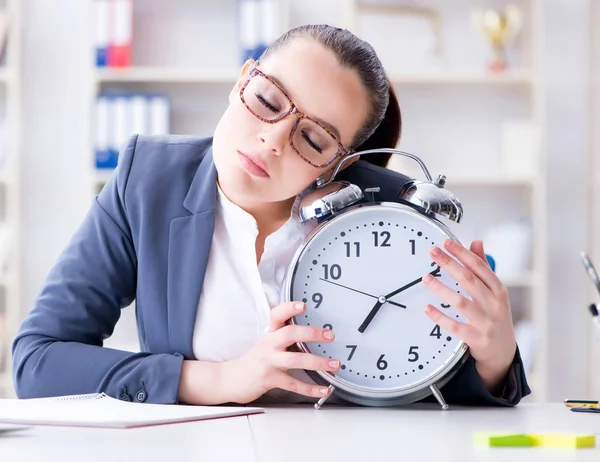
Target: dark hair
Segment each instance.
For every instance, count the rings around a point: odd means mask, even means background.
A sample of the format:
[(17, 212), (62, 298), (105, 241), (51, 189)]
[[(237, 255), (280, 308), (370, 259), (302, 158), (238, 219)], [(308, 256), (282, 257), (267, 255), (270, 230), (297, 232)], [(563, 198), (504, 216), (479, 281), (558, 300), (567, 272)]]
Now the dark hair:
[[(296, 38), (309, 38), (314, 39), (334, 53), (342, 66), (356, 70), (370, 97), (370, 111), (365, 123), (355, 136), (352, 142), (352, 148), (356, 151), (379, 148), (395, 148), (400, 137), (401, 127), (401, 115), (399, 105), (394, 90), (376, 53), (371, 45), (347, 30), (327, 25), (305, 25), (290, 30), (281, 36), (265, 50), (260, 59), (263, 59)], [(367, 162), (384, 167), (390, 158), (390, 154), (373, 154), (364, 157)]]

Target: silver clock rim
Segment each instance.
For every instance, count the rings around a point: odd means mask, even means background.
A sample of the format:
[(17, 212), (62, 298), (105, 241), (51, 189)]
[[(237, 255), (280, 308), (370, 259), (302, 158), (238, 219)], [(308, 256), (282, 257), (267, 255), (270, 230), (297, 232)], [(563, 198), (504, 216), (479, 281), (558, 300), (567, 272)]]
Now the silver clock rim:
[[(370, 404), (371, 400), (378, 402), (393, 401), (408, 402), (411, 395), (416, 399), (421, 399), (430, 394), (429, 387), (434, 384), (446, 383), (456, 371), (456, 367), (463, 363), (469, 348), (464, 342), (460, 341), (452, 356), (433, 374), (409, 387), (391, 387), (387, 389), (376, 389), (368, 387), (359, 386), (325, 371), (309, 371), (311, 376), (316, 374), (328, 383), (343, 391), (345, 396), (352, 401), (352, 397), (366, 400), (360, 404)], [(297, 263), (304, 253), (310, 242), (327, 229), (336, 221), (331, 219), (341, 215), (346, 216), (356, 215), (369, 208), (375, 206), (397, 209), (421, 219), (426, 219), (439, 228), (441, 232), (459, 244), (463, 245), (461, 241), (455, 236), (445, 224), (439, 221), (436, 217), (423, 215), (407, 205), (391, 202), (371, 202), (352, 205), (339, 214), (330, 217), (310, 232), (296, 251), (287, 269), (284, 281), (284, 288), (281, 301), (289, 301), (291, 296), (292, 283)], [(297, 346), (300, 350), (307, 353), (312, 352), (304, 342), (298, 342)], [(290, 323), (297, 324), (293, 317)]]

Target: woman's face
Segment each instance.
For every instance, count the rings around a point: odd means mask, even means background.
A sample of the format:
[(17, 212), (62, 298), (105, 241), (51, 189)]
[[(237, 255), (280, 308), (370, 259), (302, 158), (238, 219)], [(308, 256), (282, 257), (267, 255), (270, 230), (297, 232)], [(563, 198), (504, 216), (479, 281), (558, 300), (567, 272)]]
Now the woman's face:
[[(315, 168), (298, 155), (290, 143), (290, 133), (297, 119), (294, 113), (275, 123), (266, 123), (255, 116), (240, 99), (240, 90), (247, 80), (253, 63), (245, 65), (237, 82), (229, 96), (229, 105), (218, 124), (214, 135), (213, 152), (220, 187), (231, 197), (243, 197), (246, 202), (275, 202), (285, 200), (295, 196), (325, 172), (334, 168), (337, 161), (325, 168)], [(273, 53), (260, 63), (259, 69), (278, 83), (301, 112), (313, 119), (323, 122), (339, 135), (339, 139), (345, 148), (349, 148), (355, 135), (365, 122), (368, 111), (368, 95), (355, 71), (341, 66), (333, 53), (313, 39), (297, 38)], [(310, 152), (310, 148), (316, 148), (314, 143), (331, 143), (317, 132), (314, 138), (309, 125), (306, 131), (297, 131), (296, 144), (306, 143), (300, 148), (300, 152)], [(259, 110), (273, 110), (269, 103), (258, 96)], [(266, 173), (255, 172), (249, 158), (261, 165)], [(244, 94), (256, 98), (257, 92), (252, 85)], [(281, 106), (281, 101), (274, 103)]]

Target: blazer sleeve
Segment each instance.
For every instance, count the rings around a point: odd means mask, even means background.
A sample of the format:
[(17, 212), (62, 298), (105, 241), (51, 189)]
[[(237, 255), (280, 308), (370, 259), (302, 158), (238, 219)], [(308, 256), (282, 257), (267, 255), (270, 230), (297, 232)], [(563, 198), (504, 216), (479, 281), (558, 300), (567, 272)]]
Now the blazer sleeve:
[(130, 304), (136, 296), (137, 259), (129, 224), (124, 196), (135, 153), (137, 136), (133, 136), (121, 152), (117, 169), (93, 203), (91, 209), (52, 269), (30, 312), (22, 324), (13, 344), (13, 378), (18, 398), (28, 398), (99, 392), (118, 398), (135, 397), (139, 391), (144, 391), (147, 403), (176, 403), (183, 359), (180, 354), (131, 353), (102, 347), (103, 340), (110, 337), (120, 316), (120, 309)]
[[(449, 404), (489, 406), (503, 406), (507, 407), (517, 405), (521, 399), (531, 393), (526, 378), (518, 346), (512, 364), (497, 395), (492, 395), (484, 386), (476, 369), (474, 359), (470, 356), (456, 374), (441, 390), (443, 396)], [(431, 396), (426, 401), (433, 401)]]

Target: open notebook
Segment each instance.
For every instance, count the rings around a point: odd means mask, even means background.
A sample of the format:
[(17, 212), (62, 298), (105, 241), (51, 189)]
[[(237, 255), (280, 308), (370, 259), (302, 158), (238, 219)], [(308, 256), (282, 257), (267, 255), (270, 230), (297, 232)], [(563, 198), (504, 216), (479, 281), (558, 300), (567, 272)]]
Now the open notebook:
[(108, 396), (103, 393), (97, 394), (76, 395), (51, 398), (27, 399), (0, 399), (0, 423), (31, 425), (49, 425), (95, 427), (126, 428), (162, 424), (193, 421), (224, 417), (245, 415), (263, 412), (261, 408), (247, 407), (207, 406), (165, 405), (135, 403), (122, 401)]

